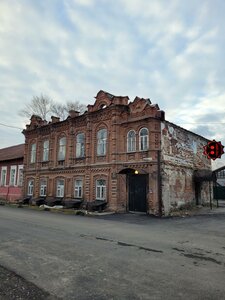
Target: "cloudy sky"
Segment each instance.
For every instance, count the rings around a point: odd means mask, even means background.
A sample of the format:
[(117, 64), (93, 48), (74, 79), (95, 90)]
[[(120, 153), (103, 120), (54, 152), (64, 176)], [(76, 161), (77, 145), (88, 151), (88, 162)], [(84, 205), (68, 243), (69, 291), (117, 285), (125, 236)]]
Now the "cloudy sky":
[[(224, 57), (225, 41), (225, 20), (224, 16), (225, 1), (220, 0), (72, 0), (0, 0), (0, 101), (1, 105), (0, 116), (0, 148), (24, 142), (20, 129), (3, 126), (5, 125), (23, 128), (28, 121), (18, 115), (18, 111), (35, 96), (42, 94), (46, 95), (58, 102), (78, 100), (85, 104), (93, 104), (95, 96), (100, 89), (105, 90), (115, 95), (127, 95), (132, 101), (135, 96), (148, 97), (166, 113), (166, 119), (185, 128), (209, 138), (218, 140), (225, 144), (225, 61)], [(216, 162), (218, 166), (225, 163), (225, 155)]]

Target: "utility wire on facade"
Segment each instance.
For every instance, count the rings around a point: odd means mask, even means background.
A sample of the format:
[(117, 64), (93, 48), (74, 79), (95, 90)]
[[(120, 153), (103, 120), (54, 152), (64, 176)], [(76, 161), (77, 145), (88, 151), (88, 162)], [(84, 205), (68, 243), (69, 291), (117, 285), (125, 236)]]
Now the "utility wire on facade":
[(8, 125), (1, 123), (0, 124), (1, 126), (5, 126), (6, 127), (18, 129), (22, 130), (25, 128), (21, 128), (16, 126)]

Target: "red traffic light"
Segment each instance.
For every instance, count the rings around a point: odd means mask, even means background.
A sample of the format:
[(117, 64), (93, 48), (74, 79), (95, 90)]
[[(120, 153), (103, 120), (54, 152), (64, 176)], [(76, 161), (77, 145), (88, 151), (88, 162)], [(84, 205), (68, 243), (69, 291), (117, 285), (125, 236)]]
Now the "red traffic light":
[(210, 159), (210, 158), (214, 160), (218, 158), (221, 158), (221, 156), (224, 152), (223, 150), (224, 146), (220, 143), (222, 142), (216, 142), (215, 140), (211, 140), (213, 141), (208, 142), (208, 144), (204, 146), (204, 150), (203, 154), (207, 156), (208, 159)]

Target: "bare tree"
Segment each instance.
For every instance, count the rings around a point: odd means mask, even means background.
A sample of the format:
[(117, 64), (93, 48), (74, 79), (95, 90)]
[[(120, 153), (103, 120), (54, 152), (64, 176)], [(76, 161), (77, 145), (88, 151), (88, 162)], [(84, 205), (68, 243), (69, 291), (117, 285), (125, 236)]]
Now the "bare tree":
[(67, 104), (61, 104), (53, 103), (51, 107), (51, 112), (56, 116), (60, 117), (61, 120), (63, 120), (69, 115), (69, 111), (72, 110), (74, 110), (79, 112), (82, 114), (86, 110), (86, 106), (82, 104), (78, 101), (72, 102), (73, 101), (69, 101), (65, 103)]
[(68, 114), (70, 110), (74, 110), (80, 112), (80, 114), (84, 113), (84, 112), (87, 108), (87, 106), (83, 104), (82, 104), (78, 101), (73, 101), (75, 102), (69, 101), (66, 102), (66, 107), (65, 109)]
[(74, 110), (78, 111), (82, 114), (85, 110), (86, 106), (82, 104), (77, 101), (71, 102), (73, 101), (69, 101), (64, 104), (57, 103), (52, 100), (47, 96), (40, 95), (42, 96), (34, 96), (32, 99), (30, 104), (26, 104), (24, 108), (20, 112), (19, 110), (19, 115), (30, 118), (33, 114), (40, 116), (43, 120), (49, 120), (52, 114), (53, 115), (59, 117), (60, 117), (61, 120), (65, 120), (69, 114), (69, 110)]
[(62, 121), (63, 120), (66, 118), (66, 106), (62, 104), (53, 103), (51, 107), (51, 113), (55, 116), (59, 117)]
[(51, 111), (51, 109), (53, 102), (48, 96), (45, 96), (41, 94), (40, 96), (34, 96), (31, 101), (31, 103), (25, 105), (25, 106), (23, 109), (19, 111), (19, 115), (21, 116), (30, 118), (33, 114), (40, 116), (43, 120), (46, 120), (48, 118), (49, 114)]

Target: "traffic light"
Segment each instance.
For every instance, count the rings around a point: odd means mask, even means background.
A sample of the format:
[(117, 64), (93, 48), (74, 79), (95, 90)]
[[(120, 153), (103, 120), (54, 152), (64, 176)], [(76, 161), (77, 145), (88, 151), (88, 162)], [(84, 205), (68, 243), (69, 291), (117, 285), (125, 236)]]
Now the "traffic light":
[(204, 146), (204, 150), (203, 154), (207, 156), (208, 159), (210, 159), (210, 158), (214, 160), (218, 158), (221, 158), (221, 156), (224, 152), (223, 150), (224, 146), (220, 143), (222, 142), (217, 142), (214, 140), (207, 142), (207, 145)]

